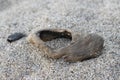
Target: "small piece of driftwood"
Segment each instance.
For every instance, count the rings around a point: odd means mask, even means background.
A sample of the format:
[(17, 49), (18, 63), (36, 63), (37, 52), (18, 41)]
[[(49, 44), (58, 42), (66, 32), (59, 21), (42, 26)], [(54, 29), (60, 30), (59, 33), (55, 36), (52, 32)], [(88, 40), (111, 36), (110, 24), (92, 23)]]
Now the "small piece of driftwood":
[[(40, 30), (36, 32), (30, 34), (27, 38), (28, 41), (32, 44), (44, 51), (43, 53), (49, 57), (54, 59), (58, 59), (63, 57), (64, 60), (68, 62), (73, 62), (86, 60), (92, 58), (94, 58), (100, 55), (103, 48), (104, 43), (104, 39), (100, 36), (96, 34), (89, 34), (85, 36), (81, 35), (78, 33), (76, 33), (70, 30), (64, 29), (44, 29)], [(46, 45), (45, 44), (46, 41), (50, 41), (54, 39), (56, 39), (57, 38), (66, 38), (71, 40), (71, 43), (67, 46), (63, 48), (56, 50), (54, 50)]]

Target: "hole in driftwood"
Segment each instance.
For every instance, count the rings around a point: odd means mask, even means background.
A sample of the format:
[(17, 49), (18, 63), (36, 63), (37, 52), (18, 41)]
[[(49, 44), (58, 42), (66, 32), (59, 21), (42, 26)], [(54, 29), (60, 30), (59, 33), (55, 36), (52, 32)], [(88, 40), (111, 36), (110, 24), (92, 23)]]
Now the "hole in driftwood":
[(48, 30), (44, 30), (37, 33), (39, 33), (39, 36), (41, 39), (42, 40), (46, 42), (46, 41), (50, 41), (54, 39), (60, 38), (64, 38), (72, 40), (72, 38), (71, 33), (67, 31), (59, 32), (55, 31), (57, 32)]
[(41, 38), (40, 39), (44, 41), (45, 42), (47, 42), (45, 44), (54, 49), (58, 49), (59, 48), (64, 47), (70, 43), (72, 39), (72, 37), (71, 33), (67, 31), (59, 32), (60, 31), (56, 32), (58, 31), (42, 30), (44, 31), (39, 31), (37, 35)]

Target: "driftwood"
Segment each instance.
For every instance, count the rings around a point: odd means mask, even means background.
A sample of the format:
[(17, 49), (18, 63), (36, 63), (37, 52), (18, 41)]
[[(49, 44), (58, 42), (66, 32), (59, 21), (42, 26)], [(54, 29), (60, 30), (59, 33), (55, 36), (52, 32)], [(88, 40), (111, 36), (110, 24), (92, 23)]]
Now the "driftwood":
[[(73, 62), (86, 60), (92, 58), (94, 58), (100, 55), (103, 48), (104, 40), (102, 37), (96, 34), (89, 34), (85, 36), (71, 31), (72, 30), (60, 29), (42, 29), (44, 30), (40, 30), (34, 33), (31, 33), (27, 38), (28, 41), (37, 47), (43, 50), (44, 51), (43, 53), (49, 57), (54, 59), (58, 59), (62, 57), (63, 57), (65, 61), (69, 62)], [(63, 48), (57, 50), (53, 50), (53, 49), (46, 45), (45, 44), (46, 41), (50, 41), (54, 39), (56, 39), (57, 38), (66, 38), (71, 40), (71, 43), (67, 46)]]

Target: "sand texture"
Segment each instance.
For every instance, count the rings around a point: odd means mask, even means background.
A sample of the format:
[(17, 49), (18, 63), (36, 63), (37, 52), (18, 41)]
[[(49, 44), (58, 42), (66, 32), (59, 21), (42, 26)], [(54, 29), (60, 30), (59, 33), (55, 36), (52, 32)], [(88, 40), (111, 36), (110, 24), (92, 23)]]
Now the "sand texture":
[[(120, 80), (120, 0), (0, 0), (0, 80)], [(76, 32), (83, 33), (81, 32), (88, 33), (96, 33), (101, 36), (105, 39), (103, 54), (97, 58), (89, 60), (83, 62), (69, 63), (65, 62), (61, 59), (57, 60), (54, 60), (44, 57), (41, 50), (38, 49), (32, 45), (27, 42), (26, 37), (12, 43), (9, 43), (6, 41), (8, 36), (13, 33), (17, 32), (21, 32), (28, 35), (31, 31), (40, 29), (41, 28), (47, 28), (55, 28), (70, 29)], [(61, 40), (57, 40), (52, 42), (46, 43), (48, 44), (55, 48), (60, 47), (67, 45), (67, 41), (62, 41), (62, 38)]]

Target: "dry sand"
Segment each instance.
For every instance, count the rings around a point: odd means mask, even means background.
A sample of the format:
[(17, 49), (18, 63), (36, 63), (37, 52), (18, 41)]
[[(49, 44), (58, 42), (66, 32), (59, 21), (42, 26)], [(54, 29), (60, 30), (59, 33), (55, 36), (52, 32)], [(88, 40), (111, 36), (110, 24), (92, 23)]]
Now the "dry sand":
[[(0, 80), (120, 80), (120, 0), (0, 0)], [(101, 56), (97, 58), (82, 62), (71, 63), (71, 64), (64, 62), (62, 59), (56, 60), (49, 59), (43, 56), (41, 50), (40, 50), (33, 46), (29, 44), (26, 40), (26, 38), (22, 38), (21, 40), (11, 43), (11, 44), (6, 41), (7, 37), (11, 34), (15, 32), (21, 32), (27, 34), (28, 34), (34, 29), (41, 28), (45, 28), (43, 27), (56, 28), (62, 28), (71, 29), (74, 31), (79, 32), (96, 33), (104, 37), (105, 41), (105, 47)], [(59, 43), (56, 45), (57, 42), (54, 42), (50, 45), (55, 46), (59, 46)]]

